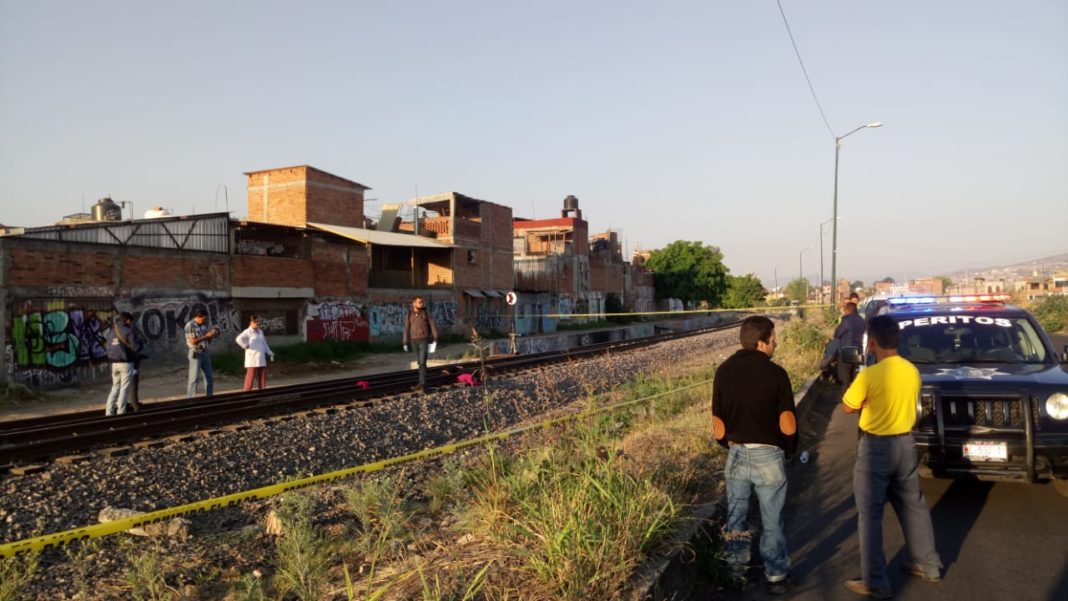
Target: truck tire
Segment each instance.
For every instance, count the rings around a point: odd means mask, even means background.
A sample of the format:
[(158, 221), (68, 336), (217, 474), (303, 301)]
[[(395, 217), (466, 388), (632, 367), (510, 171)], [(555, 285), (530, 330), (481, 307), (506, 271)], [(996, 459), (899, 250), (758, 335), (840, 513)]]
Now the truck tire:
[(1064, 497), (1068, 497), (1068, 479), (1060, 479), (1056, 478), (1052, 481), (1057, 492)]

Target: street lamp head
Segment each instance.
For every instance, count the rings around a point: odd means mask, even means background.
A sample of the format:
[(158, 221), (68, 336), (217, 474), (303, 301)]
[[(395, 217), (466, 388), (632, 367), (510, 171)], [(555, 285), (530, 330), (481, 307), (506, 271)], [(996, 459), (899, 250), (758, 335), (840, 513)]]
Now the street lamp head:
[(877, 128), (882, 126), (884, 124), (881, 122), (873, 122), (867, 124), (866, 127), (871, 128)]

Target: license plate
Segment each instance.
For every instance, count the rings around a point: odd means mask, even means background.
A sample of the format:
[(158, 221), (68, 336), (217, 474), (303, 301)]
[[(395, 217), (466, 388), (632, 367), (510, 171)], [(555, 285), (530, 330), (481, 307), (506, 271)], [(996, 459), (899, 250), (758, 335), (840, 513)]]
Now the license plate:
[(966, 459), (982, 461), (1008, 461), (1007, 447), (1004, 442), (971, 441), (963, 444), (963, 457)]

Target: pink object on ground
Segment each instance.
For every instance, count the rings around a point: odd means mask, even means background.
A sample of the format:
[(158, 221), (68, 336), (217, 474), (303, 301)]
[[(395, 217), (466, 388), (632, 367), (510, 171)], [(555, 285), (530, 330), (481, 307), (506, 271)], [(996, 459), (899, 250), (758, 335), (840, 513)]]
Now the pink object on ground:
[(360, 389), (368, 389), (370, 388), (370, 384), (369, 382), (365, 380), (361, 380), (356, 382), (355, 386)]
[(458, 383), (464, 384), (468, 386), (474, 387), (479, 385), (479, 381), (475, 378), (473, 374), (467, 373), (458, 376), (457, 379)]

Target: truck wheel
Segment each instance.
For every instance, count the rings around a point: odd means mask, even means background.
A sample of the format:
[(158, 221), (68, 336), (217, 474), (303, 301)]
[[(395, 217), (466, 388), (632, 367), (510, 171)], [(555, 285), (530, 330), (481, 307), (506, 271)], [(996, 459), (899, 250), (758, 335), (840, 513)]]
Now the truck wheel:
[(1054, 478), (1053, 483), (1055, 488), (1058, 493), (1063, 496), (1068, 497), (1068, 479), (1064, 479)]

